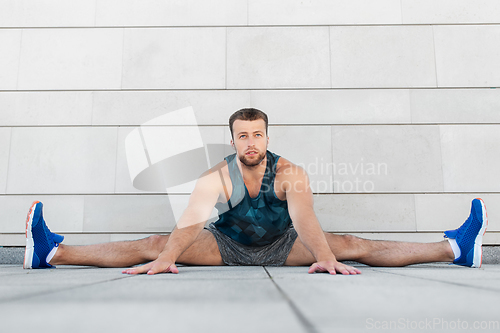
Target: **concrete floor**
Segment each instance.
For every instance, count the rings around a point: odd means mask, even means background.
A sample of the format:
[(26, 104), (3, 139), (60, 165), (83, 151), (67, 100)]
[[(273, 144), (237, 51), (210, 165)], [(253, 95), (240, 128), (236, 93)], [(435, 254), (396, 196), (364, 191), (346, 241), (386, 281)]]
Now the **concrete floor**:
[(325, 274), (307, 274), (307, 267), (180, 267), (180, 274), (144, 275), (136, 276), (122, 275), (119, 269), (60, 266), (56, 269), (38, 270), (23, 270), (21, 265), (0, 265), (0, 311), (2, 332), (126, 332), (150, 331), (201, 332), (331, 332), (386, 331), (388, 327), (395, 331), (500, 331), (500, 265), (485, 265), (480, 269), (472, 269), (446, 264), (426, 264), (400, 268), (374, 268), (356, 265), (364, 274), (357, 276), (332, 276)]

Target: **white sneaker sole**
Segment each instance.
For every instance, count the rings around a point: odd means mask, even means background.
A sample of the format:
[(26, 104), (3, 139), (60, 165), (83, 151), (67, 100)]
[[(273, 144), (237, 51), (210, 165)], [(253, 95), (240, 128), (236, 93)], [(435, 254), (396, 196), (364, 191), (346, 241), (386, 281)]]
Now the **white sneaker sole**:
[(23, 267), (25, 269), (32, 269), (32, 265), (34, 250), (34, 242), (32, 234), (32, 226), (33, 216), (35, 211), (36, 205), (40, 201), (34, 201), (28, 213), (26, 221), (26, 244), (24, 260)]
[(478, 233), (477, 237), (476, 237), (474, 245), (474, 254), (473, 265), (470, 267), (479, 268), (480, 268), (482, 264), (482, 240), (483, 236), (485, 233), (488, 223), (487, 213), (486, 210), (485, 205), (482, 199), (478, 198), (477, 199), (481, 201), (482, 211), (482, 221), (483, 219), (482, 227)]

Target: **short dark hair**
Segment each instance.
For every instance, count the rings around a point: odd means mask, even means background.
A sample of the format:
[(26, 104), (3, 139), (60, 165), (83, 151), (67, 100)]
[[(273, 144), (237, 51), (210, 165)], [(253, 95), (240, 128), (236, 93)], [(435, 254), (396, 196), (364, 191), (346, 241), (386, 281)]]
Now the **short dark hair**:
[(268, 118), (266, 114), (262, 111), (254, 108), (244, 108), (235, 112), (230, 116), (229, 120), (229, 124), (232, 137), (234, 140), (233, 129), (233, 124), (235, 120), (252, 121), (260, 119), (264, 120), (266, 128), (266, 134), (267, 136), (268, 128)]

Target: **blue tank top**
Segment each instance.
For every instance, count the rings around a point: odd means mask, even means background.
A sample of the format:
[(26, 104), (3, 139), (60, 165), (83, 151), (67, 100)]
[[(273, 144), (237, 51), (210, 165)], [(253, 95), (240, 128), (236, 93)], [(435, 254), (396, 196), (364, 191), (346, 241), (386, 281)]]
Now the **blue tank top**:
[(266, 154), (267, 160), (267, 164), (261, 187), (259, 193), (256, 198), (251, 198), (245, 185), (240, 171), (237, 165), (236, 154), (229, 155), (224, 159), (227, 161), (229, 173), (232, 184), (232, 191), (230, 199), (227, 203), (217, 203), (215, 207), (219, 210), (219, 219), (213, 224), (217, 229), (239, 243), (250, 246), (263, 246), (271, 243), (281, 236), (291, 225), (291, 219), (288, 212), (287, 201), (278, 199), (274, 191), (274, 184), (276, 173), (276, 167), (279, 156), (267, 150)]

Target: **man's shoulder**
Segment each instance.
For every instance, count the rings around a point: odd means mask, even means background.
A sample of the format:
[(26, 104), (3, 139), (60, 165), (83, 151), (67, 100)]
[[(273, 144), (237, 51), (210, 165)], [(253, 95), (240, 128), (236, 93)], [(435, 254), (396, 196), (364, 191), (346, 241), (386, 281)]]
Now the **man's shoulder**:
[(212, 167), (203, 173), (200, 177), (200, 178), (204, 178), (208, 177), (209, 179), (213, 178), (214, 179), (220, 179), (221, 172), (223, 175), (228, 174), (228, 165), (226, 160), (223, 160)]
[(276, 177), (286, 179), (284, 178), (288, 178), (291, 176), (301, 175), (305, 175), (306, 171), (301, 167), (295, 164), (287, 159), (283, 157), (280, 157), (276, 165)]

